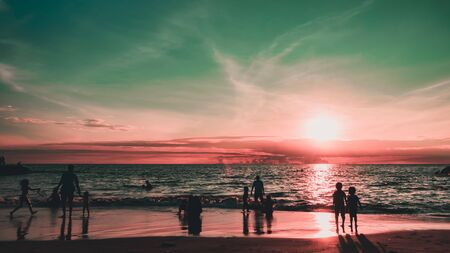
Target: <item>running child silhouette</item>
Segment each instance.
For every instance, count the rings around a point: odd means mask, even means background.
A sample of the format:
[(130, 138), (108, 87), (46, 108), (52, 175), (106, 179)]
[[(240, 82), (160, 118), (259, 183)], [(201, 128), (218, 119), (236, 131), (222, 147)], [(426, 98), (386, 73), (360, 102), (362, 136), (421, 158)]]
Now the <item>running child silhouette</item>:
[(28, 179), (24, 179), (20, 181), (21, 193), (19, 201), (19, 205), (12, 211), (10, 213), (11, 218), (15, 212), (22, 207), (24, 202), (27, 204), (31, 215), (33, 215), (38, 212), (37, 211), (33, 211), (30, 199), (29, 198), (28, 194), (30, 190), (36, 191), (40, 191), (40, 188), (32, 189), (34, 188), (29, 187), (29, 181)]
[(345, 214), (347, 201), (346, 195), (344, 191), (342, 191), (342, 187), (343, 187), (342, 183), (338, 182), (337, 184), (336, 182), (336, 190), (333, 194), (333, 203), (335, 214), (335, 218), (336, 230), (337, 234), (339, 232), (338, 227), (338, 219), (340, 213), (341, 215), (342, 220), (342, 224), (341, 226), (344, 231)]
[(348, 193), (349, 191), (348, 202), (348, 207), (350, 218), (350, 226), (352, 233), (353, 231), (353, 219), (354, 221), (356, 234), (357, 232), (357, 219), (358, 205), (360, 209), (361, 208), (361, 204), (358, 196), (354, 194), (357, 192), (355, 187), (349, 187)]

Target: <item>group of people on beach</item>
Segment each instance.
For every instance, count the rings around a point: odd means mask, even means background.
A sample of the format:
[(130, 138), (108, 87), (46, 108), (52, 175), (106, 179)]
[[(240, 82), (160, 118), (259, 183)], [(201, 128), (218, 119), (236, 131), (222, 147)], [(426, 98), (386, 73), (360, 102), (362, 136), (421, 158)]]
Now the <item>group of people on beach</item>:
[[(66, 217), (66, 207), (68, 204), (69, 210), (69, 217), (73, 216), (72, 215), (73, 200), (75, 195), (75, 190), (79, 196), (83, 198), (83, 216), (87, 215), (88, 216), (90, 215), (89, 204), (89, 192), (85, 191), (82, 196), (77, 175), (74, 172), (74, 166), (69, 164), (67, 172), (63, 173), (59, 182), (57, 186), (53, 190), (52, 194), (47, 200), (51, 207), (58, 208), (61, 204), (62, 208), (62, 217)], [(21, 194), (19, 197), (19, 202), (18, 206), (11, 211), (9, 216), (13, 217), (11, 216), (25, 204), (28, 206), (31, 216), (38, 212), (33, 210), (31, 202), (29, 196), (29, 191), (36, 191), (39, 193), (41, 189), (39, 188), (31, 188), (29, 185), (29, 180), (27, 179), (20, 180)]]
[[(74, 166), (69, 164), (67, 172), (63, 173), (60, 180), (47, 201), (51, 207), (58, 208), (62, 205), (62, 217), (66, 217), (66, 207), (68, 204), (69, 210), (69, 218), (72, 214), (73, 200), (76, 192), (79, 196), (83, 198), (83, 218), (87, 212), (88, 218), (90, 214), (89, 207), (89, 192), (85, 191), (82, 196), (81, 193), (78, 178), (74, 172)], [(336, 229), (338, 233), (338, 219), (340, 214), (342, 221), (341, 229), (344, 229), (345, 219), (345, 215), (348, 211), (350, 218), (350, 227), (353, 232), (353, 223), (357, 232), (357, 212), (361, 205), (360, 201), (356, 193), (355, 187), (349, 187), (348, 191), (349, 195), (344, 192), (342, 183), (338, 182), (336, 185), (336, 191), (332, 194), (335, 217)], [(253, 209), (260, 211), (268, 217), (272, 217), (275, 203), (270, 194), (265, 195), (264, 185), (259, 176), (256, 176), (249, 194), (249, 186), (243, 187), (242, 204), (242, 212), (247, 215), (250, 212), (251, 202), (250, 196), (253, 195), (254, 202), (252, 204)], [(194, 225), (190, 227), (201, 227), (201, 223), (200, 216), (202, 212), (202, 205), (199, 197), (191, 195), (187, 200), (182, 200), (179, 209), (179, 215), (183, 211), (189, 222)], [(35, 191), (40, 192), (40, 188), (30, 188), (28, 179), (24, 179), (20, 181), (21, 193), (18, 206), (10, 212), (10, 217), (25, 204), (27, 205), (31, 215), (33, 215), (38, 212), (33, 210), (31, 202), (28, 195), (30, 191)], [(142, 188), (149, 189), (154, 188), (147, 180)], [(197, 235), (201, 231), (189, 231)]]
[(252, 195), (253, 193), (254, 201), (259, 209), (268, 216), (271, 217), (273, 213), (274, 202), (270, 194), (267, 195), (265, 199), (264, 198), (265, 194), (264, 185), (260, 178), (260, 176), (256, 176), (254, 181), (249, 196), (249, 187), (245, 185), (242, 200), (243, 204), (242, 207), (242, 211), (244, 214), (250, 212), (250, 195)]

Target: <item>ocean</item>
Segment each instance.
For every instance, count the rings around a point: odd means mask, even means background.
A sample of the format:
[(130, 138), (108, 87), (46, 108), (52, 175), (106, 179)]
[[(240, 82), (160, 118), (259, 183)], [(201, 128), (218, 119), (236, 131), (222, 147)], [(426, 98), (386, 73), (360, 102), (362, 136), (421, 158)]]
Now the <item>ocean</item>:
[[(276, 202), (276, 210), (312, 211), (330, 211), (332, 206), (332, 196), (336, 182), (343, 182), (345, 192), (349, 186), (354, 186), (363, 206), (361, 213), (437, 214), (446, 216), (450, 215), (450, 178), (437, 176), (433, 173), (445, 167), (441, 165), (339, 165), (323, 164), (301, 165), (102, 165), (75, 165), (75, 171), (79, 178), (81, 190), (91, 192), (91, 206), (117, 206), (121, 207), (144, 206), (177, 206), (180, 200), (191, 194), (201, 196), (204, 207), (238, 208), (244, 185), (251, 187), (255, 175), (259, 175), (264, 183), (266, 193), (272, 195)], [(0, 177), (0, 207), (14, 206), (20, 194), (19, 180), (29, 178), (31, 188), (41, 188), (41, 192), (35, 192), (30, 195), (34, 206), (45, 206), (47, 197), (58, 183), (61, 175), (67, 169), (62, 165), (26, 165), (34, 172), (26, 175)], [(141, 187), (145, 180), (149, 180), (155, 188), (149, 191)], [(81, 200), (77, 197), (76, 202)]]

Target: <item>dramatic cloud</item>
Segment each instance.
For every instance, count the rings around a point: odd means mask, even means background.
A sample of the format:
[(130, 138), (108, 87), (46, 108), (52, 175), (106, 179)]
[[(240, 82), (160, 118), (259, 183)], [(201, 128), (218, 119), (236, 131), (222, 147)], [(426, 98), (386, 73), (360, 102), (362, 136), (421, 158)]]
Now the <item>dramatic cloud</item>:
[(132, 159), (137, 162), (146, 163), (195, 163), (199, 161), (206, 163), (241, 163), (288, 164), (321, 163), (424, 163), (450, 163), (450, 139), (407, 141), (378, 141), (374, 140), (356, 141), (334, 141), (326, 143), (319, 143), (302, 139), (277, 139), (273, 137), (203, 137), (201, 138), (188, 138), (160, 141), (91, 142), (73, 143), (51, 143), (43, 145), (21, 146), (12, 148), (4, 147), (3, 152), (12, 158), (32, 162), (42, 162), (42, 163), (63, 161), (68, 162), (99, 163), (106, 162), (102, 157), (109, 157), (107, 163), (122, 163), (124, 159)]

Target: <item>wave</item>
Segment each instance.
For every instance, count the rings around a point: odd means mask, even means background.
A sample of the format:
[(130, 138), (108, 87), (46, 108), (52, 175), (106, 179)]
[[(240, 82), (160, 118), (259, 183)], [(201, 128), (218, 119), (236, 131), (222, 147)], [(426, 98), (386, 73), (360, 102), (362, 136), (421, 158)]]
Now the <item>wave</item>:
[[(105, 197), (98, 197), (90, 199), (90, 205), (96, 207), (144, 207), (148, 206), (167, 207), (178, 207), (182, 200), (186, 200), (189, 196), (152, 197), (133, 198)], [(392, 205), (372, 204), (365, 204), (359, 213), (376, 214), (418, 214), (433, 213), (446, 216), (450, 215), (450, 204), (445, 204), (441, 206), (436, 206), (431, 209), (418, 206), (402, 207)], [(275, 210), (292, 211), (323, 211), (330, 212), (334, 209), (331, 205), (323, 204), (312, 204), (305, 201), (293, 201), (280, 199), (276, 201)], [(237, 196), (201, 196), (201, 200), (204, 207), (216, 208), (237, 209), (242, 208), (241, 202)], [(18, 197), (10, 197), (4, 198), (0, 197), (0, 207), (12, 207), (16, 205), (18, 201)], [(36, 198), (32, 200), (32, 205), (39, 207), (48, 207), (49, 205), (45, 199)], [(81, 198), (74, 198), (74, 205), (79, 207), (82, 203)]]

